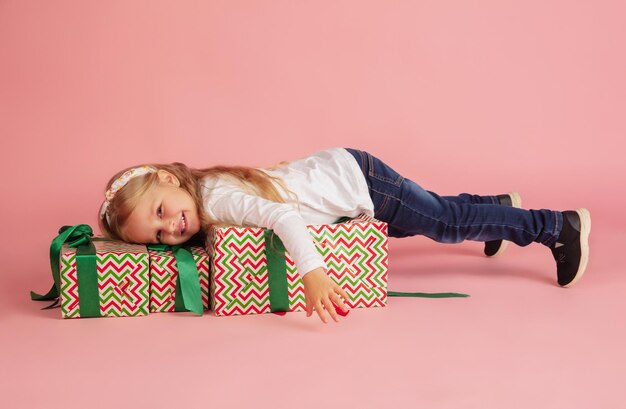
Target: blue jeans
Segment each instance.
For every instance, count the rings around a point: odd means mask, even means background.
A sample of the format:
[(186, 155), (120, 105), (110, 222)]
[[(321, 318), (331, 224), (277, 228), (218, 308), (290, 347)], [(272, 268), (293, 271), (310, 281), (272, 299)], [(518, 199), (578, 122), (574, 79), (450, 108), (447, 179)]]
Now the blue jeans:
[(390, 237), (401, 237), (423, 235), (442, 243), (458, 243), (464, 240), (485, 241), (503, 239), (524, 247), (534, 241), (549, 246), (555, 243), (561, 230), (563, 219), (562, 212), (547, 209), (535, 210), (527, 210), (500, 205), (496, 196), (483, 196), (464, 193), (454, 196), (441, 196), (433, 192), (425, 190), (413, 181), (402, 176), (379, 159), (366, 152), (350, 148), (344, 148), (355, 158), (365, 177), (374, 206), (375, 218), (388, 223), (388, 233)]

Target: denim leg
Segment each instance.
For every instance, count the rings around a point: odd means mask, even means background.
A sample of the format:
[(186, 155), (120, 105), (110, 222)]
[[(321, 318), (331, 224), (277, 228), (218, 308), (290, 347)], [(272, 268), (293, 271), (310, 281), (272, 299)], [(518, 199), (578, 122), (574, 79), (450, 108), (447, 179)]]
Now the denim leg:
[[(458, 203), (463, 203), (486, 204), (500, 204), (500, 203), (496, 195), (487, 195), (485, 196), (466, 193), (462, 193), (457, 196), (442, 196), (444, 199)], [(432, 194), (433, 192), (428, 191)]]
[[(458, 243), (464, 240), (485, 241), (501, 239), (511, 241), (522, 247), (534, 241), (549, 246), (555, 242), (560, 232), (563, 220), (561, 212), (547, 209), (533, 210), (520, 209), (496, 204), (464, 202), (460, 199), (450, 200), (435, 193), (424, 189), (411, 180), (402, 176), (379, 159), (366, 152), (350, 148), (346, 148), (356, 160), (364, 174), (374, 206), (376, 218), (388, 223), (389, 237), (404, 237), (416, 235), (423, 235), (441, 243)], [(471, 199), (472, 195), (466, 194), (462, 198)]]

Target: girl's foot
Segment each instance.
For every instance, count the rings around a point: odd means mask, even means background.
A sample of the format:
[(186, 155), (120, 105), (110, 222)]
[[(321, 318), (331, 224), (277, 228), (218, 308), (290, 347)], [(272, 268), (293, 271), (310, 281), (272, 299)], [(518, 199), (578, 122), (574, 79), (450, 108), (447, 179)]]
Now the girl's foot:
[(580, 208), (575, 211), (563, 211), (563, 227), (556, 242), (550, 248), (557, 265), (557, 270), (558, 284), (564, 287), (569, 287), (576, 283), (582, 276), (587, 266), (589, 255), (589, 247), (588, 242), (591, 226), (591, 221), (590, 212), (584, 208)]
[[(495, 240), (491, 241), (486, 241), (485, 244), (484, 252), (486, 256), (493, 257), (497, 255), (502, 253), (506, 248), (508, 244), (508, 241), (500, 240)], [(501, 205), (511, 206), (517, 208), (521, 208), (521, 196), (516, 192), (510, 192), (506, 194), (496, 195)]]

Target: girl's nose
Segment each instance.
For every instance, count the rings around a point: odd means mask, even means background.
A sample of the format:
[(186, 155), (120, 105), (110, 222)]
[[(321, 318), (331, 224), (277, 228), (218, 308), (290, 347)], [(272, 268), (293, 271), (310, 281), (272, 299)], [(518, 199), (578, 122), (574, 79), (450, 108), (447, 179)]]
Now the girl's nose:
[(168, 228), (170, 233), (170, 234), (174, 234), (176, 231), (177, 226), (176, 219), (175, 217), (170, 219)]
[(168, 234), (171, 235), (175, 232), (176, 228), (176, 224), (174, 219), (166, 219), (164, 218), (161, 222), (161, 228), (163, 232)]

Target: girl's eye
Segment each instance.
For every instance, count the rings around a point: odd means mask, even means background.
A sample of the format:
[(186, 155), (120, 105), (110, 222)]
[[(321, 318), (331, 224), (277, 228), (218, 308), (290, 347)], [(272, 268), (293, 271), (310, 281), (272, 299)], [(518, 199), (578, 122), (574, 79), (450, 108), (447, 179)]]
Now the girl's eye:
[[(162, 216), (162, 205), (159, 205), (156, 212), (158, 217), (161, 218)], [(160, 229), (157, 233), (156, 238), (158, 243), (161, 243), (161, 233)]]

